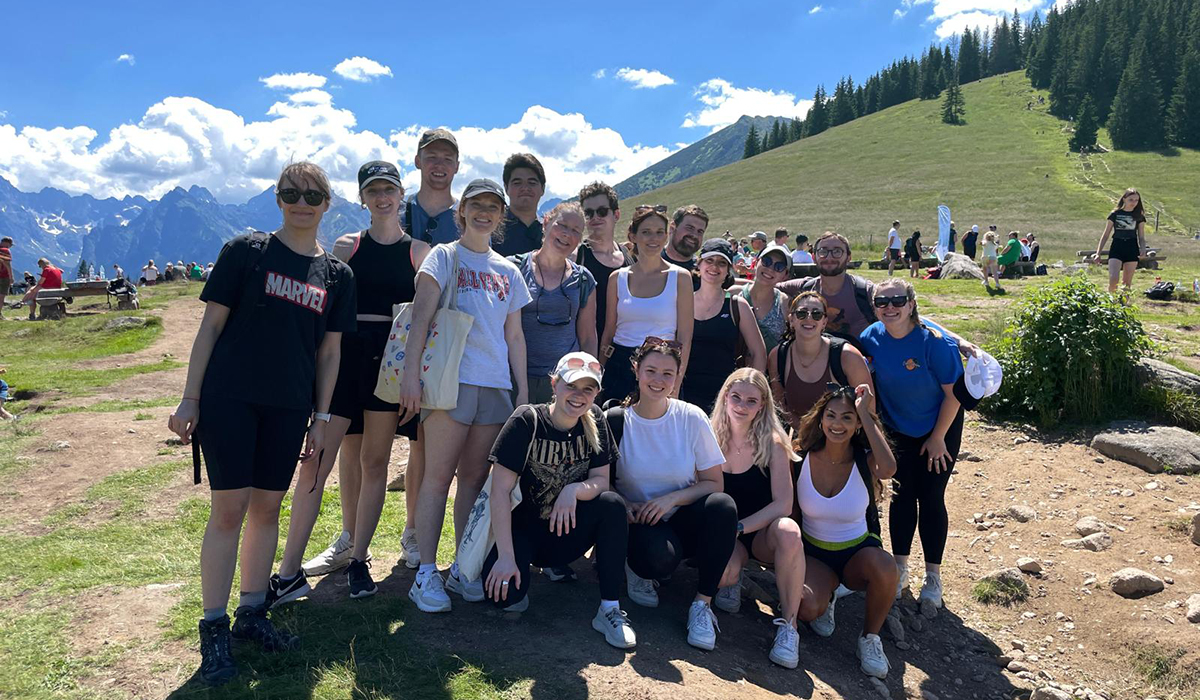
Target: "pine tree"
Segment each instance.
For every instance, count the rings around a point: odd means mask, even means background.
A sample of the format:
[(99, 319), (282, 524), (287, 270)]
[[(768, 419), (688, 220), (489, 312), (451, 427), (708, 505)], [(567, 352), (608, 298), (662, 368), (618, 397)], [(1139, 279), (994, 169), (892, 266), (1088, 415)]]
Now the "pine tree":
[(979, 80), (982, 76), (980, 69), (980, 38), (977, 28), (964, 32), (960, 46), (958, 62), (958, 74), (957, 78), (961, 85)]
[(760, 153), (764, 153), (771, 150), (770, 139), (770, 131), (765, 129), (764, 130), (760, 143)]
[(1076, 152), (1096, 144), (1099, 123), (1097, 118), (1096, 109), (1092, 97), (1089, 95), (1084, 97), (1076, 119), (1075, 132), (1068, 145), (1072, 152)]
[(1168, 112), (1167, 128), (1169, 142), (1174, 145), (1200, 150), (1200, 50), (1193, 48), (1185, 56)]
[(89, 270), (88, 263), (85, 259), (81, 258), (79, 264), (77, 275), (77, 279), (87, 279)]
[(926, 100), (935, 99), (938, 95), (935, 60), (931, 58), (931, 53), (927, 52), (922, 57), (920, 61), (920, 69), (917, 90), (917, 97), (922, 100)]
[(751, 123), (750, 128), (745, 141), (743, 158), (750, 158), (756, 155), (760, 152), (759, 147), (760, 138), (755, 124)]
[(942, 111), (942, 121), (948, 124), (959, 125), (965, 123), (964, 117), (965, 111), (965, 101), (957, 81), (952, 80), (946, 90)]
[(1162, 98), (1157, 78), (1147, 58), (1146, 32), (1146, 21), (1143, 25), (1139, 31), (1118, 88), (1107, 125), (1114, 148), (1125, 150), (1141, 150), (1157, 148), (1164, 144)]
[(803, 134), (805, 138), (817, 135), (825, 131), (829, 125), (829, 106), (826, 99), (826, 94), (823, 86), (818, 86), (814, 94), (813, 104), (805, 121)]
[(797, 118), (791, 120), (789, 127), (789, 132), (788, 137), (789, 143), (797, 141), (801, 139), (802, 135), (803, 120)]
[(771, 130), (769, 141), (769, 146), (771, 150), (777, 148), (785, 143), (782, 130), (782, 125), (780, 121), (776, 119)]

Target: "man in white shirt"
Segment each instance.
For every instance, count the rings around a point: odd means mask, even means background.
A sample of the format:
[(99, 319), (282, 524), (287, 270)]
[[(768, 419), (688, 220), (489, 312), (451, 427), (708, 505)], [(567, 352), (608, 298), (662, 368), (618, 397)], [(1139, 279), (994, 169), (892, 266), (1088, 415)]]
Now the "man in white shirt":
[(796, 246), (792, 254), (793, 265), (806, 264), (814, 264), (814, 259), (807, 245), (808, 237), (803, 234), (798, 234), (795, 240)]
[(888, 269), (889, 277), (893, 275), (894, 269), (896, 262), (900, 260), (903, 242), (898, 230), (900, 223), (897, 219), (893, 223), (888, 235), (888, 240), (886, 253), (888, 261)]

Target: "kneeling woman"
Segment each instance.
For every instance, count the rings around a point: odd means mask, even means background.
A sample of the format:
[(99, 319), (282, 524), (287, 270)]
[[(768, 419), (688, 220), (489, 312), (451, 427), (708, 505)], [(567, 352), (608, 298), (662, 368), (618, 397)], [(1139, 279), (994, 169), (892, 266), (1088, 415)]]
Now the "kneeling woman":
[[(591, 625), (615, 648), (632, 648), (636, 643), (635, 635), (618, 603), (629, 532), (623, 501), (609, 489), (609, 471), (618, 454), (600, 409), (593, 404), (600, 390), (602, 373), (597, 358), (579, 351), (563, 356), (551, 377), (553, 402), (519, 407), (503, 426), (488, 459), (500, 469), (493, 469), (491, 500), (492, 525), (497, 541), (484, 563), (483, 572), (486, 594), (503, 610), (518, 612), (527, 609), (531, 564), (539, 567), (566, 566), (595, 546), (601, 601)], [(510, 492), (519, 479), (523, 500), (512, 509)]]
[(863, 383), (855, 389), (843, 386), (823, 396), (802, 420), (797, 441), (804, 458), (796, 484), (797, 502), (802, 520), (806, 566), (805, 587), (799, 614), (819, 636), (828, 637), (834, 630), (833, 593), (840, 583), (853, 590), (866, 590), (866, 611), (863, 633), (857, 644), (863, 673), (883, 679), (890, 668), (878, 635), (893, 601), (897, 575), (895, 561), (882, 547), (874, 495), (875, 480), (891, 478), (896, 464), (875, 412), (875, 399), (869, 386)]
[(742, 570), (749, 558), (775, 565), (780, 596), (780, 618), (774, 621), (778, 628), (769, 659), (782, 666), (794, 669), (798, 664), (797, 617), (805, 575), (805, 564), (800, 527), (791, 517), (794, 502), (790, 464), (795, 457), (777, 413), (765, 374), (755, 369), (742, 367), (730, 375), (718, 394), (712, 417), (713, 430), (727, 459), (723, 469), (724, 490), (735, 500), (739, 520), (737, 524), (738, 538), (726, 569), (722, 587), (714, 600), (716, 607), (731, 613), (739, 611)]
[(667, 578), (685, 557), (695, 557), (699, 562), (698, 592), (688, 611), (688, 643), (701, 649), (712, 650), (716, 642), (716, 620), (710, 606), (734, 546), (738, 510), (732, 498), (724, 493), (721, 466), (725, 460), (705, 414), (696, 406), (669, 397), (676, 389), (683, 353), (678, 343), (650, 337), (634, 352), (632, 362), (638, 386), (625, 407), (611, 408), (606, 414), (619, 448), (614, 481), (615, 490), (625, 500), (630, 526), (626, 574), (629, 598), (644, 607), (658, 607), (657, 580)]

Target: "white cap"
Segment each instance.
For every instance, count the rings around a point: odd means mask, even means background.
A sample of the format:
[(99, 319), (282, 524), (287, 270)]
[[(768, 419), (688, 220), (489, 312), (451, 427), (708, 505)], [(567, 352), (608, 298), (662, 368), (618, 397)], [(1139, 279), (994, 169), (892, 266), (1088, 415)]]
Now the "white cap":
[(570, 384), (581, 378), (588, 378), (593, 380), (600, 386), (602, 381), (602, 369), (598, 360), (594, 356), (582, 351), (569, 353), (561, 358), (556, 367), (554, 374), (559, 380)]
[(977, 400), (990, 396), (998, 391), (1002, 383), (1003, 375), (1002, 367), (996, 359), (986, 352), (981, 351), (979, 357), (973, 356), (969, 358), (965, 369), (964, 382), (969, 393)]

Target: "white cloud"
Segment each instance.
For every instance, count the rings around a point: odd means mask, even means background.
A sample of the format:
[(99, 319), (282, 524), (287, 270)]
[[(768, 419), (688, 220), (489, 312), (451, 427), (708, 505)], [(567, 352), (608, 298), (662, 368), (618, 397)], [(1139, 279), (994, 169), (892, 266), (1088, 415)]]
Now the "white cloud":
[(121, 63), (126, 63), (129, 65), (135, 65), (136, 61), (135, 56), (127, 53), (123, 53), (117, 57), (116, 62)]
[(294, 90), (314, 89), (324, 87), (327, 81), (326, 77), (305, 72), (297, 73), (281, 73), (258, 79), (266, 86), (271, 89)]
[(369, 82), (374, 79), (382, 77), (392, 77), (392, 70), (388, 67), (368, 58), (358, 56), (342, 60), (332, 71), (345, 79), (357, 82)]
[(812, 15), (820, 12), (823, 10), (823, 6), (818, 4), (810, 9), (808, 14)]
[(673, 84), (675, 83), (674, 79), (656, 70), (640, 69), (626, 67), (619, 69), (616, 73), (616, 78), (629, 83), (636, 89), (651, 89)]
[(606, 69), (602, 68), (595, 71), (592, 75), (593, 78), (598, 79), (603, 79), (607, 73)]
[(702, 83), (694, 93), (704, 107), (697, 112), (689, 113), (682, 124), (683, 127), (708, 127), (715, 131), (734, 122), (743, 115), (756, 116), (805, 117), (813, 102), (807, 99), (798, 99), (792, 94), (784, 91), (762, 90), (755, 88), (740, 88), (721, 78), (715, 78)]
[(1015, 9), (1020, 13), (1025, 14), (1032, 11), (1045, 9), (1050, 0), (900, 0), (900, 6), (894, 10), (894, 17), (898, 19), (904, 17), (914, 7), (921, 5), (932, 5), (924, 23), (936, 23), (935, 32), (940, 39), (945, 39), (966, 29), (989, 28), (1005, 17), (1011, 16), (1011, 12)]

